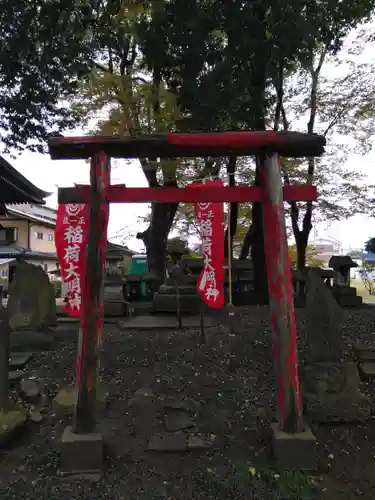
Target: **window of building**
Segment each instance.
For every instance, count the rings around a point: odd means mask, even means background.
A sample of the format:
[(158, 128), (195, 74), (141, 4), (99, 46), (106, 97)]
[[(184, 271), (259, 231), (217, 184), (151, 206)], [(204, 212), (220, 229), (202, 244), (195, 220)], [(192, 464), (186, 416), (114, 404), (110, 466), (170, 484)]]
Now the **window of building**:
[(41, 232), (37, 232), (35, 233), (36, 239), (41, 240), (43, 240), (43, 233)]
[(49, 241), (53, 241), (53, 233), (51, 232), (49, 232), (47, 236), (48, 240)]
[(2, 268), (1, 274), (2, 278), (6, 278), (8, 275), (7, 269), (5, 267), (3, 270)]

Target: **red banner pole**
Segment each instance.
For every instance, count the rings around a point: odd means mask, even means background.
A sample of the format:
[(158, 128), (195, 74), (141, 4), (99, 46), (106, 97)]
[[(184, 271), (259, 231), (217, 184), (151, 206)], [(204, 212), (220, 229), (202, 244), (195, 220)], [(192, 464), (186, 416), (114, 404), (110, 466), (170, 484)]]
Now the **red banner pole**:
[(109, 215), (108, 198), (110, 162), (108, 156), (102, 152), (92, 156), (90, 170), (90, 185), (89, 224), (84, 269), (84, 275), (82, 279), (82, 300), (76, 376), (77, 392), (77, 398), (73, 421), (73, 433), (86, 434), (94, 432), (96, 424), (96, 392), (98, 365), (98, 351), (103, 310), (102, 299), (102, 286), (106, 252), (108, 216)]
[(302, 404), (299, 384), (298, 369), (297, 339), (291, 273), (291, 264), (288, 249), (285, 225), (285, 218), (282, 181), (279, 163), (279, 156), (275, 154), (266, 154), (261, 169), (261, 183), (266, 193), (266, 198), (263, 204), (263, 227), (269, 291), (269, 303), (273, 333), (274, 355), (277, 379), (277, 395), (278, 419), (280, 430), (291, 433), (300, 432), (303, 426), (302, 417)]

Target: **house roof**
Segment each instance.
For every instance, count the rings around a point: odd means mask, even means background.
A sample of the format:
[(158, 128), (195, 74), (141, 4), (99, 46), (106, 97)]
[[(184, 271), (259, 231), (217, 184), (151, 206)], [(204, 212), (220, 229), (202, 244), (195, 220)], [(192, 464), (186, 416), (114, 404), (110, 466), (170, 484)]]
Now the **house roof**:
[(1, 208), (4, 212), (4, 204), (23, 203), (32, 203), (43, 204), (45, 203), (44, 198), (48, 197), (51, 194), (38, 188), (24, 177), (24, 176), (13, 167), (0, 155), (0, 202), (2, 206)]
[(58, 211), (50, 207), (45, 206), (41, 206), (33, 203), (24, 203), (22, 204), (16, 204), (6, 205), (7, 213), (12, 216), (18, 217), (34, 222), (38, 222), (44, 225), (51, 227), (56, 227), (57, 212)]
[(21, 247), (14, 245), (11, 246), (7, 245), (0, 245), (0, 259), (11, 259), (20, 258), (31, 259), (33, 258), (47, 260), (53, 260), (57, 259), (56, 253), (27, 250)]
[(121, 245), (108, 241), (108, 245), (107, 250), (110, 251), (118, 251), (119, 253), (126, 254), (130, 256), (136, 255), (136, 252), (130, 249), (126, 246)]

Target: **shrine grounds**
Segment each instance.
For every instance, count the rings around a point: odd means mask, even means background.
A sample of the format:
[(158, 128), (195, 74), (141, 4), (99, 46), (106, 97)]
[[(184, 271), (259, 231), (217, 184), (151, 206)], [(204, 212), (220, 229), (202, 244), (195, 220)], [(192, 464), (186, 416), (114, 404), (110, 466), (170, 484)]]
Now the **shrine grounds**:
[[(52, 401), (59, 389), (73, 382), (77, 341), (77, 327), (70, 327), (60, 331), (51, 350), (36, 353), (23, 370), (43, 387), (40, 406), (41, 422), (29, 422), (26, 429), (0, 453), (0, 499), (37, 500), (111, 499), (115, 500), (162, 499), (178, 500), (211, 499), (307, 500), (312, 499), (342, 500), (375, 498), (375, 419), (360, 425), (312, 425), (319, 444), (319, 470), (316, 474), (300, 473), (281, 473), (273, 469), (269, 424), (275, 417), (275, 383), (268, 307), (254, 307), (241, 308), (235, 336), (230, 336), (225, 322), (218, 318), (220, 325), (207, 328), (209, 343), (203, 346), (199, 344), (199, 333), (196, 329), (144, 331), (121, 330), (114, 324), (106, 325), (101, 358), (101, 375), (102, 385), (109, 394), (106, 407), (101, 407), (98, 417), (106, 443), (106, 467), (102, 479), (86, 477), (61, 477), (58, 473), (58, 441), (71, 416), (58, 414), (52, 407)], [(343, 323), (346, 357), (354, 357), (352, 346), (356, 340), (375, 335), (375, 306), (355, 310), (345, 310)], [(166, 432), (166, 426), (175, 429), (169, 433), (176, 450), (172, 452), (147, 450), (156, 436)], [(305, 347), (305, 311), (299, 308), (296, 312), (302, 359)], [(191, 443), (206, 449), (177, 450), (182, 438), (187, 436)], [(373, 382), (363, 383), (362, 390), (375, 398)], [(180, 422), (167, 417), (171, 407), (179, 416)], [(12, 391), (13, 400), (21, 397), (17, 385)]]

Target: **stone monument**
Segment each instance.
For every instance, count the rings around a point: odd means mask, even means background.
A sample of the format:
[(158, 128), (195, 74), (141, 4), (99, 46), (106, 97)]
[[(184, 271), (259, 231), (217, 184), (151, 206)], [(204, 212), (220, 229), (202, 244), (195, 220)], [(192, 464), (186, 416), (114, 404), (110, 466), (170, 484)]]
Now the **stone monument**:
[(9, 287), (8, 314), (10, 326), (13, 331), (26, 330), (42, 331), (56, 325), (56, 304), (54, 288), (42, 267), (20, 261), (17, 265), (12, 281)]
[(350, 256), (339, 255), (337, 256), (332, 256), (329, 262), (329, 266), (333, 269), (334, 274), (333, 279), (333, 284), (332, 288), (333, 296), (341, 307), (359, 307), (362, 305), (363, 301), (362, 297), (357, 296), (357, 291), (355, 287), (351, 287), (350, 276), (350, 270), (359, 266), (354, 262)]
[(318, 269), (310, 268), (308, 276), (306, 295), (307, 335), (307, 359), (302, 371), (302, 378), (307, 416), (309, 420), (319, 422), (352, 422), (363, 421), (371, 417), (372, 410), (370, 400), (360, 392), (360, 377), (355, 363), (344, 359), (342, 330), (341, 325), (343, 312), (321, 277)]
[[(164, 283), (154, 295), (153, 306), (153, 313), (160, 313), (189, 314), (198, 314), (201, 306), (201, 300), (200, 296), (196, 290), (196, 284), (199, 277), (193, 277), (188, 270), (182, 257), (187, 255), (190, 252), (185, 241), (176, 238), (169, 241), (167, 248), (170, 260), (167, 264), (167, 275)], [(203, 259), (188, 259), (199, 261), (200, 270), (203, 268)]]

